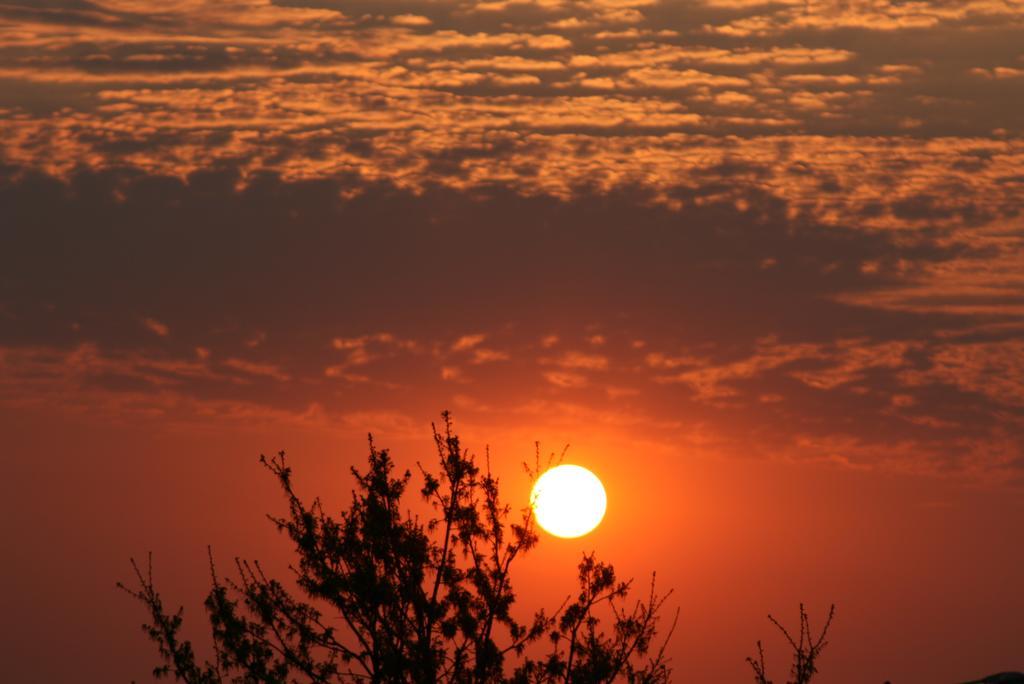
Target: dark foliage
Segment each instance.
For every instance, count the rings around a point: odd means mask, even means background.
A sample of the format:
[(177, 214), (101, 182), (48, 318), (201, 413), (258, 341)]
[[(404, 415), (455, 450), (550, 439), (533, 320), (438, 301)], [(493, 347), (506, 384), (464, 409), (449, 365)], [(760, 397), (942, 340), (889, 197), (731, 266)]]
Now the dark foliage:
[[(500, 499), (498, 480), (461, 446), (446, 412), (441, 432), (434, 430), (439, 466), (434, 473), (421, 466), (421, 493), (435, 513), (423, 522), (402, 506), (412, 476), (409, 470), (397, 475), (390, 454), (371, 445), (367, 470), (352, 469), (356, 484), (348, 509), (333, 517), (316, 498), (308, 505), (296, 494), (284, 453), (260, 461), (276, 477), (288, 501), (288, 514), (270, 519), (293, 542), (298, 561), (291, 567), (300, 599), (284, 583), (266, 576), (259, 563), (235, 559), (236, 578), (220, 578), (211, 559), (212, 587), (205, 604), (212, 632), (213, 658), (200, 663), (191, 644), (180, 636), (183, 610), (168, 614), (154, 585), (151, 561), (145, 574), (133, 560), (137, 587), (122, 587), (146, 606), (151, 620), (143, 629), (157, 645), (162, 663), (153, 674), (195, 684), (235, 682), (612, 682), (664, 682), (670, 677), (664, 642), (653, 643), (666, 596), (656, 594), (653, 578), (647, 599), (627, 604), (632, 581), (619, 582), (613, 568), (586, 554), (579, 565), (579, 594), (550, 615), (540, 610), (528, 622), (520, 622), (511, 611), (516, 598), (511, 581), (512, 562), (539, 543), (528, 506), (514, 522), (511, 507)], [(540, 469), (539, 454), (535, 469), (526, 469), (534, 477)], [(610, 625), (606, 633), (602, 628), (601, 613)], [(548, 636), (550, 650), (540, 643)]]
[[(812, 636), (809, 620), (803, 604), (800, 604), (800, 631), (798, 639), (794, 638), (787, 629), (769, 613), (768, 618), (784, 635), (792, 650), (791, 680), (787, 680), (787, 684), (809, 684), (817, 671), (817, 662), (821, 652), (827, 645), (826, 637), (835, 613), (835, 605), (831, 606), (826, 622), (820, 633), (816, 638)], [(757, 641), (758, 655), (757, 660), (748, 656), (747, 661), (753, 670), (756, 684), (773, 684), (767, 676), (762, 642)]]

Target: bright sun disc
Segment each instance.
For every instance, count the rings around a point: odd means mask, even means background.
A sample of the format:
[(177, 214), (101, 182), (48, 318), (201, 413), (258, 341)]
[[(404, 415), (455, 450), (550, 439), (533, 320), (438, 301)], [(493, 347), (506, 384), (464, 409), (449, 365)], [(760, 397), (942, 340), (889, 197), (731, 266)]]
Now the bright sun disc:
[(596, 475), (581, 466), (565, 464), (549, 469), (535, 482), (531, 495), (531, 504), (538, 524), (550, 534), (565, 538), (579, 537), (593, 530), (602, 520), (606, 511), (607, 499), (603, 485)]

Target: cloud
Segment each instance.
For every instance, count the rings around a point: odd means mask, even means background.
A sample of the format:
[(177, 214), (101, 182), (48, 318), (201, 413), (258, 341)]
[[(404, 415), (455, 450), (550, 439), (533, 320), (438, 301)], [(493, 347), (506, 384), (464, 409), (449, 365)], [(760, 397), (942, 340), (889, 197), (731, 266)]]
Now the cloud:
[(432, 24), (432, 22), (428, 17), (412, 14), (401, 14), (391, 17), (391, 22), (397, 25), (404, 26), (428, 26)]
[(142, 320), (143, 326), (155, 334), (161, 337), (167, 337), (170, 331), (169, 327), (165, 324), (152, 318), (146, 318)]
[[(929, 283), (929, 271), (966, 278), (1002, 252), (1008, 270), (1020, 247), (1005, 235), (977, 245), (967, 229), (915, 232), (845, 227), (794, 215), (784, 199), (751, 191), (740, 199), (716, 191), (722, 177), (761, 179), (765, 171), (733, 162), (705, 175), (706, 189), (678, 187), (679, 207), (651, 201), (649, 190), (594, 190), (566, 199), (501, 190), (467, 192), (444, 187), (416, 191), (355, 181), (289, 181), (267, 175), (243, 183), (235, 172), (193, 174), (186, 180), (134, 173), (80, 171), (67, 181), (24, 173), (6, 178), (0, 196), (16, 219), (5, 236), (3, 271), (10, 286), (0, 308), (10, 321), (0, 342), (0, 402), (51, 402), (55, 396), (80, 399), (65, 410), (141, 413), (161, 417), (275, 414), (324, 421), (359, 410), (415, 412), (450, 404), (455, 387), (486, 388), (488, 405), (501, 412), (536, 401), (583, 411), (627, 411), (631, 420), (666, 423), (689, 415), (723, 454), (758, 448), (794, 458), (840, 458), (867, 468), (957, 471), (997, 479), (1007, 463), (1005, 436), (1021, 429), (1016, 388), (1024, 371), (1012, 363), (1021, 330), (987, 320), (999, 311), (936, 314), (925, 304), (893, 308), (888, 298)], [(173, 330), (158, 346), (134, 313), (144, 304), (153, 319)], [(434, 267), (441, 257), (462, 266), (449, 272)], [(964, 439), (972, 446), (970, 467), (960, 459)], [(540, 280), (522, 271), (523, 262), (548, 276)], [(677, 428), (665, 428), (666, 441), (684, 439)], [(236, 258), (240, 235), (245, 234), (246, 258)], [(340, 382), (359, 387), (359, 394), (337, 391)], [(469, 319), (474, 331), (452, 337)], [(54, 255), (53, 243), (75, 247)], [(793, 170), (802, 179), (813, 166)]]
[(508, 353), (504, 351), (484, 348), (477, 348), (473, 350), (473, 363), (480, 364), (508, 360), (510, 357)]
[(267, 377), (281, 382), (285, 382), (291, 379), (289, 375), (283, 372), (276, 366), (272, 364), (254, 362), (236, 358), (229, 358), (222, 362), (225, 367), (235, 370), (247, 375)]
[(1024, 77), (1024, 69), (1009, 67), (995, 67), (991, 69), (979, 68), (971, 69), (971, 74), (988, 80), (995, 79), (1011, 79)]
[(480, 344), (486, 339), (486, 335), (482, 334), (471, 334), (469, 335), (465, 335), (457, 339), (452, 345), (452, 350), (458, 352), (472, 349)]
[(682, 70), (650, 68), (638, 68), (624, 71), (619, 78), (589, 79), (584, 78), (579, 81), (583, 86), (609, 90), (650, 88), (663, 89), (678, 89), (696, 86), (723, 87), (742, 87), (750, 84), (745, 79), (712, 74), (691, 69)]
[(609, 366), (609, 360), (607, 356), (601, 354), (597, 354), (575, 351), (569, 351), (557, 357), (547, 361), (566, 369), (581, 370), (600, 371), (607, 370)]
[[(357, 411), (411, 413), (453, 401), (452, 389), (472, 387), (491, 409), (524, 416), (552, 406), (574, 417), (615, 415), (645, 425), (700, 424), (703, 438), (723, 452), (748, 448), (859, 467), (1002, 473), (1021, 431), (1014, 321), (1024, 312), (1021, 213), (1024, 155), (1018, 91), (1020, 8), (1000, 0), (964, 2), (610, 2), (392, 3), (388, 4), (232, 2), (9, 3), (1, 7), (0, 200), (6, 219), (0, 242), (2, 402), (48, 401), (54, 397), (158, 415), (213, 412), (325, 421)], [(682, 428), (664, 427), (666, 440), (683, 440)]]
[(585, 387), (589, 384), (586, 376), (580, 374), (557, 371), (547, 371), (542, 374), (543, 378), (551, 384), (561, 388), (580, 388)]
[(798, 30), (834, 31), (844, 29), (881, 32), (920, 31), (948, 25), (979, 23), (985, 25), (997, 18), (1019, 24), (1019, 3), (1015, 0), (981, 0), (951, 3), (940, 0), (906, 3), (889, 0), (853, 0), (849, 2), (836, 2), (832, 0), (811, 0), (807, 2), (788, 0), (776, 3), (761, 3), (744, 0), (708, 0), (710, 6), (748, 11), (747, 15), (720, 25), (707, 25), (706, 30), (737, 37), (775, 35)]

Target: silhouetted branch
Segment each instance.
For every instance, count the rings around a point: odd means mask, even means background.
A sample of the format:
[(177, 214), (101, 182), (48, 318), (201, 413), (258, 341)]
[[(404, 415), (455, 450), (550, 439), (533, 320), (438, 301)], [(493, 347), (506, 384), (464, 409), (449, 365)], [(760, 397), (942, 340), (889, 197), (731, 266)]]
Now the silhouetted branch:
[[(831, 606), (825, 623), (819, 635), (815, 639), (812, 632), (804, 605), (800, 603), (800, 630), (798, 638), (794, 638), (786, 628), (769, 613), (768, 618), (782, 633), (791, 647), (793, 660), (790, 673), (793, 678), (786, 684), (809, 684), (817, 671), (817, 662), (821, 652), (827, 645), (826, 636), (835, 615), (835, 605)], [(773, 684), (767, 677), (762, 643), (757, 641), (758, 659), (747, 657), (747, 661), (752, 668), (756, 684)]]

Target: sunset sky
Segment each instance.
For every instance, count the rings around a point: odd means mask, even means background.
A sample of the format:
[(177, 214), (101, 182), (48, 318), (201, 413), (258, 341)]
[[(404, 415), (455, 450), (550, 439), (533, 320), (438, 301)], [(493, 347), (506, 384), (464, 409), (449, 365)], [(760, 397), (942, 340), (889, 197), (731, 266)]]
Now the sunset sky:
[(369, 431), (405, 468), (432, 457), (431, 421), (450, 408), (467, 446), (490, 455), (514, 503), (525, 506), (530, 484), (519, 466), (537, 442), (598, 473), (608, 490), (608, 514), (597, 532), (574, 541), (545, 536), (517, 580), (523, 616), (571, 592), (580, 551), (592, 550), (641, 582), (655, 569), (682, 615), (670, 649), (679, 682), (749, 682), (745, 659), (765, 638), (770, 667), (781, 682), (789, 664), (765, 614), (793, 623), (802, 600), (816, 623), (837, 603), (837, 619), (821, 664), (820, 684), (956, 682), (1024, 666), (1024, 1), (1013, 0), (7, 0), (0, 4), (0, 432), (4, 445), (1, 623), (16, 683), (147, 681), (157, 653), (138, 628), (144, 613), (113, 586), (130, 575), (128, 557), (154, 552), (156, 578), (169, 604), (184, 604), (191, 634), (203, 643), (207, 543), (226, 566), (235, 555), (259, 558), (285, 575), (289, 549), (263, 516), (285, 505), (256, 457), (288, 449), (301, 490), (343, 506)]

